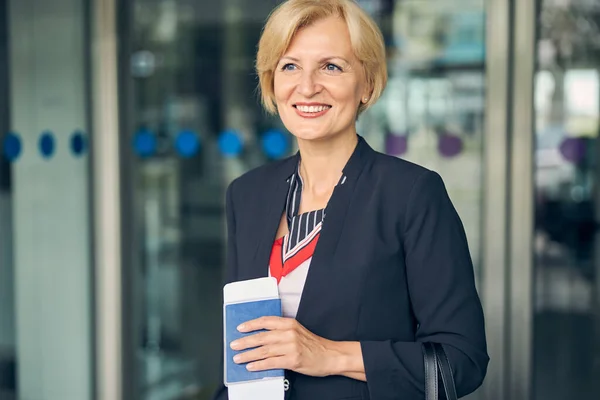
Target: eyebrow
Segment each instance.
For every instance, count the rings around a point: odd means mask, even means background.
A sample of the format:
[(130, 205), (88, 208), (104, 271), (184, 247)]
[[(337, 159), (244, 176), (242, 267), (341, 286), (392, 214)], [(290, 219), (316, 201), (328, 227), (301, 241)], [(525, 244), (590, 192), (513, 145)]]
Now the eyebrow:
[[(346, 64), (350, 64), (350, 62), (344, 58), (340, 56), (329, 56), (323, 58), (319, 60), (319, 63), (323, 63), (337, 59), (342, 61), (346, 63)], [(295, 62), (300, 62), (300, 60), (294, 57), (286, 56), (282, 56), (284, 57), (281, 57), (280, 61), (285, 60), (289, 60)]]

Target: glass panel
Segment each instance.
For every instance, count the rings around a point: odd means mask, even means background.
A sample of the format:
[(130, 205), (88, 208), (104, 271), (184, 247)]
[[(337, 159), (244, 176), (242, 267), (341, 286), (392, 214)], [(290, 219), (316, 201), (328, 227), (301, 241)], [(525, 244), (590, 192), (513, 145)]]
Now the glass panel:
[(208, 398), (216, 387), (219, 376), (221, 317), (221, 278), (224, 261), (224, 191), (229, 182), (242, 173), (269, 160), (259, 139), (269, 131), (270, 141), (266, 145), (273, 157), (285, 156), (292, 150), (289, 138), (275, 118), (269, 117), (261, 110), (255, 91), (256, 82), (253, 74), (254, 54), (264, 19), (277, 2), (261, 0), (191, 1), (161, 1), (137, 0), (132, 2), (132, 45), (129, 59), (124, 60), (132, 89), (128, 96), (132, 112), (125, 117), (128, 128), (124, 142), (131, 170), (132, 190), (129, 202), (132, 232), (130, 297), (132, 304), (131, 337), (134, 372), (130, 398), (155, 399), (172, 399), (184, 393), (191, 393), (201, 399)]
[(86, 2), (81, 0), (60, 0), (49, 2), (42, 0), (0, 0), (0, 399), (84, 400), (93, 398), (93, 346), (92, 279), (87, 138), (88, 127), (87, 28)]
[(597, 221), (600, 204), (598, 193), (600, 178), (598, 159), (598, 133), (600, 105), (600, 83), (598, 65), (600, 50), (599, 9), (595, 2), (567, 2), (546, 0), (541, 2), (538, 19), (538, 60), (535, 78), (535, 130), (536, 134), (535, 167), (536, 210), (535, 219), (535, 285), (534, 348), (534, 398), (547, 400), (558, 399), (593, 398), (600, 392), (600, 324), (598, 300), (600, 285), (600, 254), (596, 250), (598, 244)]
[[(16, 357), (14, 288), (14, 271), (12, 257), (11, 189), (11, 177), (10, 164), (1, 152), (0, 157), (0, 302), (0, 399), (12, 400), (16, 398)], [(7, 8), (4, 2), (0, 2), (0, 143), (3, 143), (9, 128), (9, 112), (8, 101), (9, 95), (8, 82), (9, 78), (7, 66), (8, 50)]]
[[(132, 307), (130, 339), (134, 347), (126, 350), (134, 368), (130, 398), (169, 399), (189, 392), (201, 399), (208, 398), (218, 383), (220, 355), (221, 285), (224, 245), (224, 190), (232, 179), (250, 169), (295, 151), (295, 145), (277, 117), (268, 117), (261, 108), (256, 93), (257, 82), (253, 69), (256, 46), (264, 21), (278, 1), (254, 0), (195, 1), (173, 0), (134, 0), (126, 2), (131, 8), (131, 46), (127, 59), (122, 60), (128, 83), (123, 89), (129, 109), (125, 116), (124, 143), (131, 189), (126, 206), (131, 245), (126, 247), (126, 268), (131, 277), (128, 290)], [(359, 119), (359, 131), (375, 149), (420, 163), (441, 173), (465, 225), (477, 271), (479, 266), (481, 211), (485, 57), (484, 41), (485, 17), (483, 0), (424, 1), (363, 0), (358, 2), (373, 15), (383, 30), (388, 45), (390, 80), (383, 99)]]

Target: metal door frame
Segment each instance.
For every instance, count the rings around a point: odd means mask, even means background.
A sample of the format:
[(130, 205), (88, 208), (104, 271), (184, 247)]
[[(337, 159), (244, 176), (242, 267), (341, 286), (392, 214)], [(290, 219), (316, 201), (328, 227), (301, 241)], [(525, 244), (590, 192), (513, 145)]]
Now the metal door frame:
[(509, 266), (510, 290), (508, 294), (510, 305), (508, 316), (510, 323), (510, 367), (507, 378), (507, 398), (518, 400), (530, 400), (532, 393), (533, 318), (534, 272), (533, 240), (534, 230), (534, 162), (535, 140), (534, 113), (534, 75), (536, 56), (537, 2), (533, 0), (514, 0), (514, 41), (512, 63), (512, 126), (510, 132), (511, 145), (510, 150), (511, 185), (510, 189)]
[(480, 398), (488, 400), (504, 400), (507, 364), (507, 313), (508, 309), (507, 294), (509, 285), (507, 273), (508, 257), (508, 238), (507, 234), (509, 205), (507, 194), (509, 187), (509, 168), (508, 163), (510, 116), (509, 99), (510, 95), (511, 15), (511, 0), (489, 0), (486, 5), (487, 22), (486, 27), (486, 86), (484, 164), (484, 206), (482, 231), (483, 241), (481, 296), (486, 318), (486, 332), (490, 362), (484, 384), (478, 393)]
[(122, 256), (121, 188), (120, 169), (118, 71), (118, 48), (116, 11), (116, 0), (92, 0), (91, 11), (92, 30), (91, 41), (93, 110), (92, 121), (92, 156), (94, 236), (94, 260), (96, 280), (96, 353), (97, 357), (96, 374), (96, 399), (101, 400), (121, 400), (123, 396), (123, 348), (122, 315), (123, 311)]
[(535, 0), (487, 0), (487, 17), (486, 68), (487, 72), (484, 193), (483, 262), (482, 300), (486, 317), (488, 348), (491, 359), (486, 379), (480, 393), (484, 400), (527, 400), (531, 398), (533, 315), (533, 262), (534, 206), (533, 155), (534, 149), (533, 100), (534, 68), (536, 53), (536, 35), (537, 17)]

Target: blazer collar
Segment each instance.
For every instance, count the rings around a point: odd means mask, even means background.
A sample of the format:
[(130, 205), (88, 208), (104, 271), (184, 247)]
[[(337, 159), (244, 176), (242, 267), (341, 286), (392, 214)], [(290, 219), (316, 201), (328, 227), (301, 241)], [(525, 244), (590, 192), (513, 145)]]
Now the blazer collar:
[(362, 136), (358, 135), (358, 142), (354, 151), (345, 166), (343, 170), (344, 175), (358, 175), (364, 166), (365, 156), (371, 148)]

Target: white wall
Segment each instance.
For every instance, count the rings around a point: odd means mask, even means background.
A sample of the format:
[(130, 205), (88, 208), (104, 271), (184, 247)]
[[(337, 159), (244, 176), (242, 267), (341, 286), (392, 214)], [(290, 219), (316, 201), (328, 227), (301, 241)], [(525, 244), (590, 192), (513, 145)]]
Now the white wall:
[[(91, 398), (91, 348), (91, 277), (89, 239), (90, 226), (87, 183), (87, 157), (77, 158), (70, 153), (69, 138), (75, 129), (87, 130), (84, 64), (85, 26), (83, 0), (9, 0), (10, 83), (11, 128), (23, 137), (23, 154), (13, 166), (13, 202), (14, 258), (19, 398), (23, 400), (85, 400)], [(48, 129), (55, 133), (57, 149), (53, 159), (43, 160), (38, 150), (38, 140), (41, 132)]]

